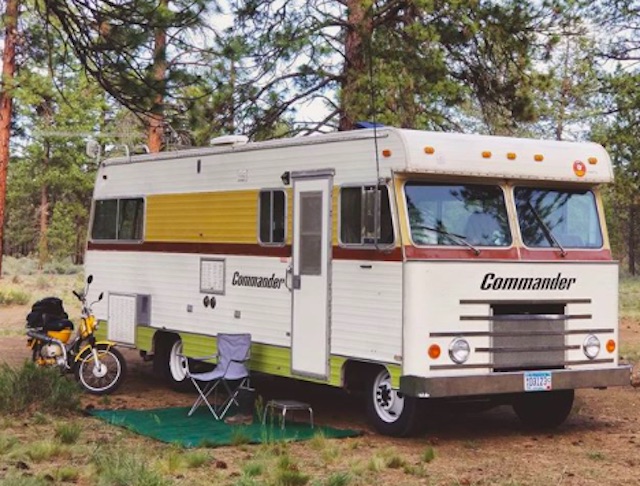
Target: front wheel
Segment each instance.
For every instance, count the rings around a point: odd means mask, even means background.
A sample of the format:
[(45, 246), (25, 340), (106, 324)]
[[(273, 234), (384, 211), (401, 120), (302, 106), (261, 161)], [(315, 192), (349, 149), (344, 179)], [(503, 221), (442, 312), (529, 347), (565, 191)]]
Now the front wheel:
[(557, 390), (555, 391), (522, 393), (515, 398), (512, 405), (516, 414), (525, 427), (537, 429), (548, 429), (557, 427), (564, 422), (569, 415), (571, 411), (574, 399), (574, 390)]
[(417, 398), (406, 396), (392, 388), (390, 375), (387, 369), (378, 369), (370, 375), (366, 388), (366, 409), (369, 420), (376, 429), (382, 434), (391, 436), (402, 437), (413, 435), (421, 431), (421, 423), (419, 411), (419, 403)]
[(126, 373), (126, 361), (118, 350), (112, 347), (105, 345), (97, 345), (98, 360), (96, 361), (92, 351), (85, 352), (76, 365), (75, 374), (77, 380), (87, 392), (97, 395), (102, 395), (112, 393), (119, 387)]

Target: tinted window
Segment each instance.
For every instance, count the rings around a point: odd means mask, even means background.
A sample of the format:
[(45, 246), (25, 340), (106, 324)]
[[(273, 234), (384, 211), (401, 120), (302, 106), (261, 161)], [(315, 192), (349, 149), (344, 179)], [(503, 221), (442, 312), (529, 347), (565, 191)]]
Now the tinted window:
[[(386, 186), (381, 186), (378, 191), (375, 186), (365, 186), (363, 187), (350, 187), (342, 188), (340, 194), (340, 239), (343, 244), (361, 245), (370, 244), (375, 244), (377, 238), (378, 243), (387, 245), (393, 243), (394, 237), (388, 190)], [(375, 231), (376, 225), (376, 204), (377, 194), (379, 194), (379, 230), (377, 236)]]
[(285, 191), (277, 190), (275, 191), (261, 191), (259, 197), (259, 239), (262, 244), (282, 244), (285, 240), (285, 223), (286, 219), (285, 208)]
[(144, 202), (142, 198), (120, 199), (99, 200), (95, 201), (94, 208), (94, 215), (92, 231), (91, 235), (93, 240), (142, 240), (143, 230), (144, 206)]

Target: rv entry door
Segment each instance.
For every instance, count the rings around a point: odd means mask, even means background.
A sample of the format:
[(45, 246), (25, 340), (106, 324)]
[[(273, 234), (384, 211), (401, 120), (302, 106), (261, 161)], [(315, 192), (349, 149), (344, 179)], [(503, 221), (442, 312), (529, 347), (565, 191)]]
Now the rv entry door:
[(294, 172), (290, 175), (293, 182), (293, 235), (292, 302), (291, 367), (294, 374), (324, 379), (328, 376), (329, 360), (330, 283), (329, 279), (331, 259), (331, 194), (333, 182), (333, 169), (320, 171)]

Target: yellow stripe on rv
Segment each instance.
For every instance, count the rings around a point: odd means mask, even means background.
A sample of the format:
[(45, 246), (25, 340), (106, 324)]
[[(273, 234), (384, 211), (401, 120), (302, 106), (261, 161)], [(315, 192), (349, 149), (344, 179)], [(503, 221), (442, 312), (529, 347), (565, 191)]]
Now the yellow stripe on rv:
[(146, 241), (177, 241), (231, 243), (257, 243), (257, 223), (258, 191), (250, 191), (153, 195), (147, 196)]

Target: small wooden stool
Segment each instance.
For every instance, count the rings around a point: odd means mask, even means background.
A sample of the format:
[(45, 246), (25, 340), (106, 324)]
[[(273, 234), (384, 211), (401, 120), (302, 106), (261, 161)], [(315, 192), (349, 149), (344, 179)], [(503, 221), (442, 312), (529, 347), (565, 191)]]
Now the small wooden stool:
[(275, 400), (270, 400), (265, 407), (262, 423), (265, 424), (269, 410), (272, 414), (274, 410), (281, 410), (282, 420), (281, 429), (285, 428), (286, 417), (287, 411), (307, 411), (309, 414), (311, 428), (314, 428), (313, 413), (312, 407), (308, 404), (303, 402), (292, 400), (286, 400), (279, 399)]

